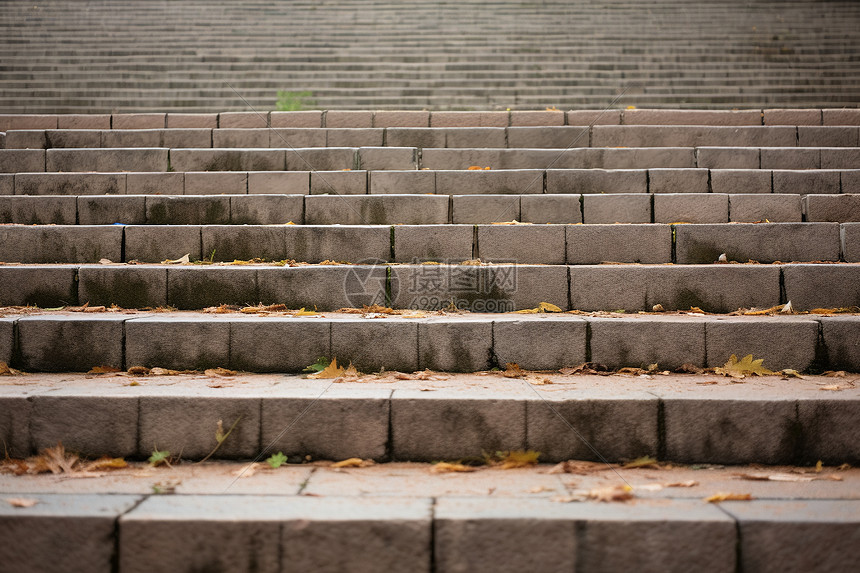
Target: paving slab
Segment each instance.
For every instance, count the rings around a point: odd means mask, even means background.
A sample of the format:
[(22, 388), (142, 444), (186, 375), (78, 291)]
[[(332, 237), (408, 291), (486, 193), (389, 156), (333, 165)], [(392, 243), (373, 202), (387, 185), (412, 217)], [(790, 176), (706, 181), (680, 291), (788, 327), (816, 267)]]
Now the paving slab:
[(328, 194), (337, 195), (363, 195), (367, 194), (367, 171), (348, 171), (315, 171), (311, 173), (310, 184), (310, 193), (316, 195)]
[(418, 163), (418, 149), (415, 147), (393, 147), (395, 146), (381, 147), (360, 147), (358, 151), (358, 161), (361, 169), (370, 170), (398, 170), (417, 169)]
[[(212, 129), (218, 127), (218, 114), (212, 113), (167, 113), (166, 126), (169, 129), (186, 128), (203, 128)], [(62, 122), (59, 122), (60, 129), (63, 129)]]
[(558, 369), (579, 364), (585, 361), (587, 352), (587, 323), (582, 320), (571, 319), (567, 317), (556, 318), (553, 314), (546, 314), (528, 318), (495, 321), (493, 325), (492, 348), (494, 361), (500, 368), (508, 363), (515, 363), (524, 369)]
[(25, 316), (18, 320), (17, 330), (21, 367), (26, 370), (45, 371), (87, 371), (96, 366), (123, 367), (123, 343), (124, 323), (128, 316), (119, 314), (104, 315), (82, 314), (74, 316), (51, 317), (39, 316)]
[(147, 224), (164, 225), (214, 225), (230, 223), (230, 198), (226, 196), (162, 196), (150, 195), (145, 197), (146, 219)]
[[(755, 222), (759, 221), (776, 222), (802, 222), (804, 209), (802, 208), (803, 198), (797, 195), (789, 194), (734, 194), (729, 196), (729, 216), (732, 222)], [(807, 217), (806, 221), (814, 221)]]
[(461, 195), (514, 194), (543, 193), (543, 174), (536, 170), (508, 170), (483, 170), (461, 171), (440, 170), (436, 171), (436, 193), (440, 194)]
[(10, 149), (0, 149), (0, 173), (41, 172), (46, 171), (46, 151), (37, 149), (28, 150)]
[(118, 226), (61, 225), (41, 226), (27, 226), (12, 225), (0, 227), (0, 260), (7, 262), (38, 263), (56, 263), (97, 262), (102, 259), (113, 261), (120, 261), (122, 256), (122, 246), (123, 228)]
[(696, 167), (714, 169), (758, 169), (762, 167), (760, 150), (756, 148), (734, 147), (700, 147), (696, 149)]
[(441, 225), (404, 226), (396, 225), (394, 229), (394, 261), (400, 263), (414, 263), (428, 261), (432, 261), (451, 264), (473, 259), (473, 243), (474, 225)]
[(653, 193), (709, 193), (709, 170), (697, 168), (691, 169), (648, 169), (648, 192)]
[(856, 322), (847, 317), (831, 316), (833, 317), (822, 317), (821, 322), (822, 338), (827, 354), (828, 364), (834, 369), (847, 369), (851, 371), (860, 371), (860, 343), (858, 343), (858, 329)]
[(783, 279), (786, 299), (791, 301), (794, 309), (799, 310), (810, 310), (816, 308), (843, 308), (860, 305), (860, 265), (806, 265), (800, 264), (783, 266)]
[(627, 225), (566, 225), (566, 247), (568, 264), (598, 264), (604, 262), (656, 263), (672, 263), (672, 228), (667, 225), (641, 225), (629, 224)]
[(13, 223), (30, 225), (49, 224), (62, 225), (75, 224), (77, 216), (76, 197), (58, 196), (44, 196), (40, 197), (26, 196), (0, 196), (0, 223)]
[(820, 153), (819, 148), (760, 148), (760, 168), (765, 169), (778, 169), (782, 170), (803, 169), (813, 170), (821, 168)]
[(223, 367), (229, 364), (229, 327), (222, 322), (197, 316), (164, 318), (155, 316), (128, 320), (125, 325), (125, 361), (128, 366), (160, 367), (170, 369), (201, 369)]
[(286, 150), (286, 162), (285, 169), (289, 171), (334, 171), (355, 169), (359, 168), (357, 157), (357, 149), (353, 148), (295, 148)]
[(646, 368), (655, 362), (660, 368), (673, 370), (687, 363), (703, 368), (706, 358), (706, 340), (705, 336), (706, 324), (700, 317), (682, 316), (672, 316), (648, 317), (633, 316), (614, 318), (588, 317), (590, 354), (587, 359), (615, 369), (623, 367), (633, 367)]
[(156, 263), (166, 260), (176, 260), (187, 254), (194, 260), (201, 260), (201, 227), (197, 226), (143, 225), (139, 226), (129, 225), (124, 228), (125, 236), (125, 260)]
[(331, 311), (346, 307), (359, 308), (375, 304), (386, 305), (387, 266), (379, 265), (334, 265), (287, 267), (261, 267), (257, 269), (258, 291), (258, 300), (264, 304), (283, 304), (292, 309), (304, 308), (308, 310)]
[(132, 309), (150, 307), (166, 307), (168, 298), (167, 267), (86, 265), (78, 268), (78, 297), (82, 305), (87, 303), (91, 306), (110, 306), (115, 304), (120, 307)]
[(304, 222), (304, 195), (291, 195), (277, 194), (261, 195), (234, 195), (229, 197), (230, 207), (230, 224), (235, 225), (259, 225), (286, 224), (290, 222)]
[(653, 222), (658, 223), (674, 223), (678, 222), (695, 223), (727, 223), (729, 218), (729, 196), (725, 194), (710, 193), (706, 194), (666, 194), (654, 195), (654, 215)]
[(384, 130), (377, 128), (365, 127), (367, 128), (329, 128), (325, 130), (326, 138), (326, 146), (331, 147), (379, 147), (383, 145)]
[(314, 110), (282, 112), (275, 111), (270, 112), (270, 123), (272, 128), (318, 128), (322, 127), (322, 111)]
[(77, 198), (77, 224), (86, 225), (140, 224), (146, 224), (146, 195), (125, 195), (121, 196), (85, 196)]
[[(745, 262), (753, 260), (763, 263), (799, 261), (839, 261), (839, 226), (834, 223), (779, 223), (749, 224), (739, 223), (730, 225), (708, 224), (691, 224), (675, 225), (677, 262), (682, 264), (693, 263), (699, 264), (716, 262), (721, 254), (725, 254), (729, 261)], [(785, 239), (791, 235), (791, 242)]]

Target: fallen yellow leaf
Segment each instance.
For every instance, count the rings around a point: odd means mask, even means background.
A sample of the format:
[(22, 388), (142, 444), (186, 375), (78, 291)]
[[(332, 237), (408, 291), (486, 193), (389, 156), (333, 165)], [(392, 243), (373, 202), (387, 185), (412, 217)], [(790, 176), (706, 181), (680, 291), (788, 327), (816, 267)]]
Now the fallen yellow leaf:
[(87, 374), (103, 374), (120, 372), (120, 369), (110, 366), (96, 366), (91, 369)]
[(752, 494), (747, 493), (741, 494), (735, 493), (718, 493), (708, 497), (704, 500), (710, 503), (716, 503), (724, 501), (748, 501), (753, 500)]
[(593, 489), (588, 492), (587, 497), (600, 502), (626, 501), (633, 498), (632, 487), (628, 485), (622, 485), (618, 486), (611, 486)]
[(535, 465), (538, 463), (538, 459), (541, 453), (533, 450), (517, 450), (506, 452), (501, 458), (501, 469), (511, 469), (527, 467)]
[(752, 354), (749, 354), (739, 361), (733, 353), (726, 364), (721, 368), (716, 368), (715, 373), (736, 378), (743, 378), (749, 375), (771, 375), (775, 373), (763, 366), (763, 359), (754, 360)]
[(334, 463), (331, 467), (336, 469), (341, 468), (366, 467), (370, 466), (375, 464), (372, 460), (364, 460), (360, 458), (350, 458), (345, 460)]
[(458, 463), (440, 462), (433, 465), (431, 469), (431, 473), (445, 473), (468, 472), (472, 472), (477, 471), (475, 467), (468, 466)]
[(13, 507), (24, 508), (31, 507), (39, 503), (39, 499), (27, 498), (22, 498), (3, 498), (7, 503)]

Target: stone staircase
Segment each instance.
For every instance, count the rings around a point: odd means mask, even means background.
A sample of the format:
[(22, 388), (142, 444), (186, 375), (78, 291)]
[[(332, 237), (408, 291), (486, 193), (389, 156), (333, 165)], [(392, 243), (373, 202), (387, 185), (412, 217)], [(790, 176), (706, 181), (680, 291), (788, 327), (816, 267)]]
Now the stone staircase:
[(655, 0), (647, 4), (624, 0), (543, 0), (539, 2), (468, 0), (429, 3), (415, 0), (295, 0), (288, 2), (249, 0), (134, 1), (6, 0), (0, 18), (0, 109), (21, 113), (245, 110), (245, 100), (258, 109), (270, 109), (280, 89), (295, 95), (310, 92), (308, 99), (324, 109), (543, 109), (551, 105), (563, 109), (601, 109), (623, 92), (625, 106), (691, 108), (857, 106), (860, 84), (860, 7), (853, 1), (729, 1), (705, 4), (678, 0)]
[[(382, 463), (463, 460), (499, 451), (536, 450), (549, 463), (575, 459), (615, 463), (646, 456), (682, 464), (839, 464), (859, 462), (860, 394), (851, 381), (820, 376), (825, 371), (860, 372), (860, 114), (856, 109), (521, 111), (484, 112), (332, 111), (0, 116), (0, 361), (29, 374), (0, 383), (0, 434), (10, 458), (25, 458), (58, 443), (85, 455), (144, 460), (157, 448), (199, 461), (213, 449), (216, 423), (238, 423), (214, 458), (250, 463), (282, 450), (293, 462), (357, 457)], [(0, 489), (39, 500), (33, 508), (0, 508), (0, 558), (18, 571), (43, 570), (38, 533), (91, 560), (72, 560), (67, 570), (150, 570), (155, 562), (179, 570), (520, 570), (538, 562), (541, 569), (636, 570), (745, 570), (848, 570), (859, 558), (857, 484), (811, 499), (802, 490), (763, 492), (758, 500), (709, 505), (690, 495), (642, 496), (629, 503), (566, 503), (520, 494), (491, 498), (503, 471), (481, 490), (394, 492), (389, 474), (378, 475), (353, 493), (313, 493), (314, 465), (290, 465), (297, 485), (263, 493), (232, 488), (238, 476), (163, 497), (140, 487), (103, 481), (91, 492), (40, 479), (2, 476)], [(689, 373), (724, 366), (732, 354), (764, 359), (764, 367), (806, 379), (768, 377), (741, 385)], [(300, 374), (322, 355), (379, 377), (312, 380)], [(587, 362), (592, 370), (632, 368), (635, 376), (572, 375), (570, 369)], [(82, 374), (93, 369), (150, 372), (148, 376)], [(150, 368), (199, 372), (153, 377)], [(526, 538), (532, 553), (506, 555)], [(536, 484), (544, 473), (515, 478)], [(199, 478), (218, 464), (196, 466)]]

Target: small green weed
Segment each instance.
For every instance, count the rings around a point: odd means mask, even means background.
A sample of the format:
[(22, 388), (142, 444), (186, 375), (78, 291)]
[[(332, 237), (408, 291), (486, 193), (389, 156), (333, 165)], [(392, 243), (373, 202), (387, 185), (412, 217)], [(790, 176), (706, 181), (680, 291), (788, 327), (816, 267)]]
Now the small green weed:
[(277, 111), (299, 111), (304, 109), (308, 106), (313, 106), (316, 102), (310, 99), (313, 95), (311, 91), (300, 91), (296, 92), (292, 91), (279, 90), (277, 93), (276, 107)]
[(278, 468), (282, 465), (287, 462), (288, 457), (279, 451), (277, 454), (274, 454), (266, 460), (270, 467), (274, 469)]

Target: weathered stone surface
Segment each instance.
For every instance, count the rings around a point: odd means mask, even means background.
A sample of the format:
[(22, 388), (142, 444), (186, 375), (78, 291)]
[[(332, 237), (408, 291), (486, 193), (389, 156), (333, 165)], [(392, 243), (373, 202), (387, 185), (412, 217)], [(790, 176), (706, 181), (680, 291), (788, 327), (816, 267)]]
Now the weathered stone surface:
[(612, 368), (629, 367), (646, 367), (654, 362), (662, 369), (675, 369), (684, 364), (690, 364), (701, 367), (705, 365), (705, 323), (693, 317), (683, 316), (673, 316), (652, 317), (588, 318), (591, 335), (590, 342), (590, 360)]
[(764, 358), (764, 367), (774, 370), (789, 368), (801, 372), (807, 370), (812, 364), (815, 358), (818, 333), (818, 322), (806, 318), (784, 319), (777, 317), (724, 317), (707, 323), (707, 352), (708, 366), (712, 367), (723, 366), (733, 353), (739, 360), (748, 354), (752, 354), (754, 358)]
[(31, 225), (44, 225), (48, 224), (65, 225), (76, 223), (76, 198), (64, 196), (44, 196), (40, 197), (26, 196), (0, 196), (0, 223), (13, 223)]
[(187, 254), (194, 260), (201, 260), (201, 226), (166, 226), (146, 225), (144, 226), (128, 226), (124, 227), (125, 237), (125, 261), (156, 262), (178, 259)]
[(854, 371), (860, 371), (860, 335), (860, 323), (853, 317), (833, 317), (821, 317), (823, 343), (827, 353), (828, 366), (832, 369)]
[(395, 170), (391, 171), (373, 171), (369, 173), (369, 194), (434, 194), (436, 190), (436, 174), (432, 171), (404, 171)]
[[(201, 317), (171, 317), (167, 319), (155, 316), (128, 320), (126, 324), (125, 353), (127, 366), (159, 367), (178, 370), (223, 367), (229, 363), (229, 325), (226, 321)], [(150, 444), (142, 443), (143, 451), (149, 451)], [(207, 428), (207, 436), (212, 436), (212, 428)], [(189, 417), (187, 411), (180, 418)]]
[(710, 173), (711, 177), (711, 189), (713, 193), (746, 194), (766, 194), (772, 192), (772, 174), (770, 170), (748, 169), (712, 169)]
[(442, 151), (445, 146), (446, 140), (446, 130), (426, 127), (390, 127), (386, 129), (386, 144), (390, 146), (399, 147), (412, 147), (433, 149), (434, 153)]
[(46, 150), (40, 149), (0, 149), (0, 173), (42, 172), (46, 171)]
[(816, 222), (828, 221), (833, 222), (860, 222), (860, 194), (844, 194), (834, 195), (808, 195), (803, 197), (803, 209), (807, 221)]
[(418, 161), (418, 150), (414, 147), (375, 147), (360, 147), (358, 151), (359, 168), (366, 170), (402, 170), (417, 169)]
[(369, 128), (372, 126), (373, 112), (368, 110), (350, 111), (330, 110), (325, 112), (324, 117), (324, 125), (328, 128)]
[(387, 261), (391, 256), (390, 227), (384, 226), (284, 226), (286, 237), (286, 253), (284, 258), (313, 263), (329, 260), (357, 263), (364, 261)]
[(346, 319), (333, 322), (331, 335), (332, 355), (344, 363), (351, 361), (359, 371), (374, 372), (382, 369), (412, 372), (418, 369), (418, 323), (393, 319), (382, 321), (371, 321), (356, 319)]
[[(114, 148), (112, 149), (49, 149), (45, 151), (46, 157), (45, 171), (54, 172), (64, 171), (69, 172), (88, 172), (92, 171), (101, 172), (168, 172), (168, 150), (161, 148)], [(27, 171), (34, 171), (38, 169), (27, 169)], [(16, 171), (22, 171), (19, 167)]]
[(126, 174), (120, 173), (77, 173), (73, 174), (61, 173), (19, 173), (14, 176), (16, 195), (70, 195), (74, 196), (89, 195), (101, 195), (122, 194), (126, 193)]
[(583, 110), (571, 110), (566, 112), (566, 123), (569, 125), (586, 126), (593, 125), (617, 125), (621, 124), (622, 110), (610, 110), (601, 111)]
[(282, 128), (270, 130), (269, 146), (275, 148), (325, 148), (327, 140), (326, 130), (321, 129), (293, 128)]
[(124, 267), (83, 265), (78, 272), (78, 283), (79, 299), (81, 304), (88, 303), (92, 306), (110, 306), (114, 304), (123, 308), (165, 307), (167, 303), (167, 269), (163, 267)]
[[(606, 169), (637, 169), (660, 168), (692, 168), (705, 166), (696, 164), (696, 149), (691, 147), (652, 147), (648, 148), (610, 148), (583, 150), (570, 149), (564, 154), (574, 157), (578, 154), (587, 156), (591, 155), (591, 161), (595, 162), (594, 167), (600, 167)], [(556, 167), (565, 167), (563, 158)], [(569, 167), (589, 167), (589, 165), (572, 165)]]
[(648, 169), (648, 189), (650, 193), (707, 193), (709, 189), (709, 169)]
[(123, 323), (128, 317), (120, 315), (83, 315), (72, 316), (36, 316), (22, 317), (18, 322), (18, 333), (22, 366), (25, 370), (36, 371), (87, 371), (96, 366), (123, 367), (123, 354), (122, 349)]
[(639, 169), (616, 169), (612, 170), (596, 169), (551, 169), (546, 172), (546, 193), (555, 193), (599, 194), (604, 193), (647, 193), (647, 174), (645, 170)]
[(797, 126), (806, 125), (822, 125), (822, 110), (818, 109), (765, 109), (762, 116), (764, 125), (793, 125)]
[(247, 173), (241, 172), (192, 172), (185, 173), (184, 195), (209, 195), (232, 194), (247, 194)]
[(722, 147), (701, 147), (696, 150), (697, 167), (701, 168), (720, 169), (757, 169), (761, 168), (760, 152), (758, 148)]
[(444, 128), (447, 148), (502, 148), (506, 147), (506, 129), (499, 127), (449, 127)]
[(473, 259), (473, 239), (474, 227), (470, 225), (447, 225), (443, 226), (394, 226), (394, 261), (400, 263), (432, 261), (451, 263), (457, 263), (467, 260)]
[(166, 114), (162, 113), (145, 113), (125, 114), (113, 114), (111, 125), (113, 129), (157, 129), (165, 127), (166, 123)]
[(309, 110), (307, 111), (278, 112), (276, 111), (270, 112), (270, 123), (272, 128), (318, 128), (322, 127), (322, 111)]
[(18, 306), (31, 305), (50, 308), (78, 304), (77, 285), (75, 277), (78, 268), (71, 266), (38, 265), (40, 266), (6, 266), (0, 267), (0, 306)]
[(45, 130), (21, 130), (19, 131), (9, 131), (6, 133), (5, 144), (5, 149), (45, 149), (47, 146), (47, 139)]
[(651, 203), (652, 199), (650, 195), (642, 193), (614, 193), (605, 195), (589, 194), (582, 195), (582, 212), (584, 224), (640, 223), (652, 223)]
[(798, 126), (798, 146), (803, 147), (858, 147), (858, 127), (837, 126), (820, 126), (816, 127), (808, 126)]
[(731, 222), (755, 222), (759, 221), (778, 222), (801, 222), (803, 218), (803, 213), (801, 197), (795, 194), (735, 194), (729, 196), (729, 210)]
[(677, 222), (698, 223), (727, 223), (729, 214), (729, 196), (725, 194), (709, 193), (705, 194), (658, 194), (654, 196), (654, 223), (673, 223)]
[[(330, 324), (313, 318), (291, 317), (287, 318), (269, 317), (263, 322), (256, 318), (231, 318), (230, 325), (230, 368), (242, 371), (263, 372), (299, 372), (322, 356), (330, 356)], [(264, 429), (263, 441), (268, 444), (272, 436), (267, 436)]]
[(259, 113), (254, 111), (246, 112), (224, 112), (219, 114), (219, 128), (264, 128), (268, 127), (268, 112)]
[(756, 109), (746, 110), (695, 110), (673, 109), (628, 109), (623, 111), (623, 123), (627, 125), (690, 126), (761, 126), (761, 111)]
[(860, 223), (844, 223), (840, 225), (841, 233), (840, 237), (842, 257), (845, 262), (860, 262)]
[(103, 258), (116, 262), (121, 260), (123, 227), (117, 226), (60, 225), (56, 226), (15, 226), (0, 226), (0, 260), (7, 262), (38, 263), (60, 263), (97, 262)]
[[(10, 318), (0, 319), (0, 361), (5, 362), (7, 365), (12, 363), (12, 355), (14, 344), (14, 320)], [(5, 305), (10, 304), (0, 301), (0, 303)]]
[(560, 126), (565, 125), (565, 112), (558, 110), (547, 110), (543, 111), (537, 110), (525, 110), (521, 111), (510, 111), (510, 126)]
[(840, 171), (828, 170), (802, 171), (785, 170), (773, 170), (773, 193), (781, 193), (786, 194), (790, 193), (807, 195), (808, 194), (838, 194), (840, 190)]
[[(32, 407), (31, 397), (24, 393), (8, 395), (0, 392), (0, 438), (5, 444), (9, 457), (23, 459), (35, 453), (32, 449), (29, 426)], [(8, 353), (1, 348), (4, 343), (0, 343), (0, 351), (7, 356), (0, 358), (9, 365), (11, 362), (11, 341), (12, 334), (11, 321), (7, 321), (8, 327), (9, 346)], [(4, 329), (0, 325), (0, 330)]]
[(108, 114), (64, 114), (57, 116), (57, 128), (61, 130), (111, 129), (111, 116)]
[(503, 222), (520, 219), (520, 195), (453, 195), (451, 199), (451, 218), (454, 224), (469, 224), (473, 225)]
[[(798, 419), (803, 432), (803, 449), (801, 462), (814, 465), (818, 460), (838, 466), (844, 463), (856, 463), (860, 458), (860, 451), (854, 430), (860, 422), (860, 400), (855, 396), (842, 397), (841, 392), (833, 392), (834, 396), (829, 396), (825, 399), (798, 399)], [(852, 370), (856, 370), (858, 362), (855, 361)], [(857, 339), (855, 328), (854, 341)]]
[(310, 193), (316, 195), (326, 194), (341, 195), (363, 195), (367, 193), (367, 171), (316, 171), (311, 173), (310, 186)]
[(540, 223), (573, 224), (582, 223), (582, 213), (580, 196), (574, 195), (524, 195), (520, 197), (521, 217), (522, 222)]
[(860, 266), (854, 265), (804, 265), (788, 265), (783, 268), (783, 276), (786, 299), (791, 301), (794, 309), (799, 310), (810, 310), (816, 308), (843, 308), (853, 306), (860, 306)]
[(436, 193), (441, 194), (465, 195), (482, 194), (520, 194), (535, 193), (539, 194), (543, 192), (543, 174), (536, 170), (483, 170), (461, 171), (440, 170), (436, 172)]
[(101, 132), (101, 147), (106, 148), (155, 148), (162, 147), (162, 129), (140, 129), (128, 130), (119, 129), (115, 130), (106, 130)]
[(361, 196), (310, 196), (305, 199), (305, 224), (318, 225), (344, 224), (351, 225), (419, 225), (444, 224), (448, 223), (449, 200), (446, 196), (402, 195), (365, 195)]
[(133, 195), (146, 195), (151, 194), (174, 195), (183, 195), (185, 192), (185, 173), (128, 173), (126, 177), (127, 181), (123, 192)]
[(224, 268), (204, 266), (174, 266), (167, 269), (167, 298), (170, 305), (179, 309), (198, 309), (225, 304), (231, 305), (248, 306), (255, 304), (259, 300), (256, 281), (256, 269), (252, 268), (232, 267)]
[[(266, 148), (270, 147), (270, 131), (266, 129), (242, 128), (219, 128), (212, 131), (210, 147), (217, 148)], [(281, 147), (279, 144), (274, 147)]]
[(299, 195), (272, 194), (270, 195), (235, 195), (230, 197), (230, 224), (235, 225), (256, 225), (285, 224), (289, 222), (298, 223), (304, 222), (304, 195)]
[[(494, 360), (500, 367), (508, 363), (517, 363), (522, 369), (548, 370), (574, 366), (585, 361), (586, 355), (586, 321), (577, 318), (547, 314), (536, 317), (526, 317), (516, 320), (498, 320), (493, 323)], [(535, 348), (540, 348), (540, 352), (535, 352)]]
[(430, 120), (431, 127), (507, 127), (509, 122), (508, 116), (508, 112), (502, 111), (498, 112), (486, 111), (475, 112), (465, 111), (436, 111), (431, 113)]
[[(347, 307), (360, 308), (364, 305), (386, 304), (386, 266), (363, 265), (347, 266), (324, 265), (320, 266), (279, 267), (262, 267), (257, 270), (259, 299), (264, 304), (283, 304), (292, 309), (302, 309), (324, 311), (332, 311)], [(317, 354), (313, 359), (321, 355)]]
[(430, 112), (426, 111), (402, 111), (388, 110), (386, 111), (375, 111), (373, 119), (373, 126), (386, 128), (391, 127), (429, 127), (430, 116)]
[[(170, 155), (171, 167), (176, 171), (285, 171), (285, 151), (281, 149), (172, 149)], [(167, 171), (166, 167), (160, 171)]]
[(5, 503), (0, 507), (0, 533), (5, 541), (0, 548), (0, 558), (10, 570), (22, 572), (46, 571), (57, 568), (58, 561), (64, 561), (62, 568), (70, 573), (84, 572), (107, 573), (113, 570), (115, 554), (115, 535), (117, 518), (134, 507), (140, 498), (127, 495), (65, 494), (39, 494), (31, 496), (38, 500), (37, 504), (29, 508), (17, 508)]
[(785, 170), (802, 169), (817, 169), (821, 167), (820, 160), (820, 151), (816, 148), (780, 148), (760, 148), (760, 155), (761, 160), (760, 169), (781, 169)]
[(725, 253), (729, 261), (745, 262), (751, 259), (763, 263), (800, 261), (835, 261), (839, 259), (839, 226), (834, 223), (773, 223), (769, 224), (737, 224), (729, 226), (691, 224), (675, 226), (677, 263), (686, 264), (716, 263), (721, 253)]
[(46, 132), (47, 148), (98, 148), (103, 147), (102, 142), (102, 136), (105, 131), (98, 129), (89, 129), (85, 130), (50, 130)]
[(508, 127), (508, 148), (540, 148), (565, 149), (579, 147), (589, 147), (589, 131), (586, 127), (570, 126), (543, 126), (539, 127)]
[(568, 225), (566, 228), (567, 264), (597, 264), (604, 262), (666, 263), (672, 261), (672, 228), (666, 225), (588, 225), (576, 226)]
[(247, 191), (249, 195), (258, 194), (294, 194), (305, 195), (309, 193), (310, 177), (309, 172), (296, 171), (292, 172), (267, 172), (249, 172), (247, 176)]
[(491, 320), (484, 318), (454, 322), (443, 320), (432, 320), (418, 324), (419, 358), (419, 369), (427, 369), (439, 371), (464, 372), (472, 372), (485, 370), (489, 368), (491, 357), (491, 342), (493, 338), (493, 324)]
[[(212, 113), (167, 113), (166, 127), (169, 129), (182, 128), (203, 128), (212, 129), (218, 127), (218, 114)], [(59, 127), (62, 129), (62, 125)]]
[(10, 173), (8, 174), (2, 173), (4, 174), (0, 174), (0, 196), (10, 196), (14, 194), (15, 185), (14, 182), (15, 175)]
[(820, 169), (856, 169), (860, 163), (860, 148), (820, 148)]
[(147, 224), (164, 225), (201, 225), (226, 224), (230, 222), (230, 198), (226, 196), (165, 196), (149, 195), (145, 197), (146, 211), (146, 220)]
[(477, 225), (477, 257), (486, 262), (512, 262), (520, 264), (563, 264), (565, 260), (565, 225), (537, 225), (531, 226), (503, 225)]

